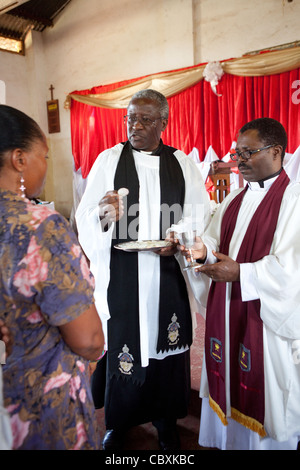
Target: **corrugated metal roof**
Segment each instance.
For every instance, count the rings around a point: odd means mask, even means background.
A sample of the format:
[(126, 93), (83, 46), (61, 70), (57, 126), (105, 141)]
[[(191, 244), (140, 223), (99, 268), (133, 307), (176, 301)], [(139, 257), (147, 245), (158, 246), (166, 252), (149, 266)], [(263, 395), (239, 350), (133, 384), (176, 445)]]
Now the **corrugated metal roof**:
[(8, 38), (23, 40), (30, 29), (42, 32), (45, 28), (53, 26), (53, 20), (66, 6), (72, 0), (30, 0), (10, 10), (6, 13), (0, 14), (0, 36), (10, 37)]

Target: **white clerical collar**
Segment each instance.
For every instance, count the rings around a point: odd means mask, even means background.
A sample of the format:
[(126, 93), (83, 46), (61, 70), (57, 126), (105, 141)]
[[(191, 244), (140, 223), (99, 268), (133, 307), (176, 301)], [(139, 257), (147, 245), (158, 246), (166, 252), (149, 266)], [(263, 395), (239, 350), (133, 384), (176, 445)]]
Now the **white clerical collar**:
[(264, 181), (264, 185), (262, 187), (261, 184), (258, 182), (248, 182), (249, 188), (250, 189), (253, 191), (260, 191), (258, 190), (264, 191), (268, 191), (271, 186), (278, 177), (280, 175), (276, 175), (275, 177), (268, 179)]
[(272, 176), (272, 175), (263, 180), (261, 180), (257, 182), (248, 183), (251, 190), (268, 190), (279, 175), (281, 172), (283, 168), (281, 168), (281, 169)]
[(152, 151), (148, 151), (140, 150), (132, 148), (133, 152), (136, 152), (134, 153), (144, 155), (151, 156), (152, 156)]

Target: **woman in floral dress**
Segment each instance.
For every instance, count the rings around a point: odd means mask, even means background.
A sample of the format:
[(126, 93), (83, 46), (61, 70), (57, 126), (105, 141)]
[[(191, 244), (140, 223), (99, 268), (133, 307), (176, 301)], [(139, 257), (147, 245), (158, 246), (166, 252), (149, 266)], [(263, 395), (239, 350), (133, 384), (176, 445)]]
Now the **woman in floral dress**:
[(10, 330), (13, 337), (13, 348), (3, 368), (4, 400), (6, 410), (10, 413), (13, 438), (13, 449), (47, 449), (52, 450), (75, 449), (99, 449), (99, 436), (90, 389), (88, 360), (97, 360), (103, 348), (103, 336), (102, 327), (93, 301), (93, 280), (77, 240), (68, 223), (61, 215), (42, 205), (33, 205), (29, 200), (38, 196), (42, 190), (46, 175), (48, 150), (45, 136), (37, 124), (30, 118), (16, 109), (0, 104), (0, 287), (0, 318)]

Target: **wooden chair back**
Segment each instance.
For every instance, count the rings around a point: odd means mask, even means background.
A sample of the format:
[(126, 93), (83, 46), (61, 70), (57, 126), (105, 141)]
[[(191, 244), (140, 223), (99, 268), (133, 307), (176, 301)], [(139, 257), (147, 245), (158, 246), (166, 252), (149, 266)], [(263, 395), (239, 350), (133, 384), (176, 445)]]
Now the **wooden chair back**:
[[(208, 175), (212, 182), (215, 189), (211, 193), (212, 199), (217, 203), (221, 203), (230, 192), (230, 179), (231, 169), (237, 166), (236, 162), (213, 161), (211, 164), (210, 170)], [(241, 174), (239, 174), (239, 187), (243, 187), (243, 178)]]

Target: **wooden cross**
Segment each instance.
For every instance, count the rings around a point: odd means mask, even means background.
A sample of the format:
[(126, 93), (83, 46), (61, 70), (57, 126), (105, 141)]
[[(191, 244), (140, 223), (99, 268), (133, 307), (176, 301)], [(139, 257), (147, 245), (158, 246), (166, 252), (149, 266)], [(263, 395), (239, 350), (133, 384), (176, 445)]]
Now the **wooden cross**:
[(49, 89), (51, 93), (51, 100), (47, 102), (48, 127), (48, 129), (49, 133), (53, 133), (60, 132), (60, 128), (59, 107), (59, 103), (58, 99), (54, 100), (53, 97), (53, 92), (54, 88), (52, 84), (51, 85)]
[(52, 84), (51, 84), (49, 89), (51, 93), (51, 100), (55, 99), (53, 97), (53, 90), (55, 89)]

